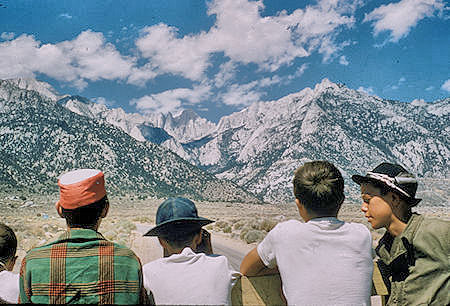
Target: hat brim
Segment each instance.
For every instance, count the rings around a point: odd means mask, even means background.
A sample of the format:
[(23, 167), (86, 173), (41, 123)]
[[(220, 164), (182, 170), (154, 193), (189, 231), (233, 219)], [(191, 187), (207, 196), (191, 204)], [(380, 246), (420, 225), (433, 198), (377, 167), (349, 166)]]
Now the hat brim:
[(215, 222), (215, 221), (205, 218), (200, 217), (196, 218), (184, 218), (176, 219), (164, 222), (152, 228), (142, 236), (161, 236), (165, 235), (168, 231), (168, 228), (172, 225), (186, 225), (186, 227), (197, 225), (197, 226), (202, 227), (208, 224)]
[[(385, 183), (375, 179), (364, 176), (358, 175), (354, 175), (351, 177), (353, 181), (359, 185), (370, 182), (376, 182), (380, 184), (382, 184), (388, 188), (395, 191), (394, 189), (387, 185)], [(407, 200), (410, 206), (412, 207), (417, 205), (422, 199), (418, 198), (408, 198)]]
[(351, 177), (353, 181), (359, 185), (363, 184), (362, 183), (370, 181), (370, 179), (365, 176), (358, 175), (354, 175)]

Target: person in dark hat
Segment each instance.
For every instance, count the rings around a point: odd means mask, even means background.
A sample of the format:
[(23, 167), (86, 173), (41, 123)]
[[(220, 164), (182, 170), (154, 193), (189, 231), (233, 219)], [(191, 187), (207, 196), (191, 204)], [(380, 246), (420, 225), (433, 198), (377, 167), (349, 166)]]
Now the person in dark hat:
[(412, 212), (412, 208), (422, 200), (415, 197), (418, 184), (417, 179), (403, 167), (397, 164), (383, 163), (365, 175), (353, 175), (351, 179), (360, 185), (363, 202), (361, 208), (369, 222), (374, 229), (386, 228), (386, 232), (379, 242), (376, 251), (381, 261), (379, 265), (384, 278), (390, 291), (388, 305), (450, 305), (450, 263), (449, 259), (450, 249), (450, 222), (446, 220), (431, 219)]
[(59, 201), (55, 205), (59, 215), (66, 220), (67, 231), (54, 241), (48, 244), (30, 250), (23, 260), (20, 273), (20, 303), (57, 304), (79, 303), (84, 304), (141, 304), (150, 302), (143, 285), (142, 267), (139, 259), (132, 250), (107, 240), (98, 232), (102, 219), (106, 217), (110, 207), (106, 192), (103, 172), (95, 169), (77, 169), (61, 175), (58, 181), (60, 193)]
[(180, 197), (166, 199), (158, 208), (156, 216), (156, 226), (148, 231), (144, 236), (156, 236), (164, 250), (165, 257), (145, 264), (143, 268), (144, 278), (144, 285), (148, 293), (153, 295), (156, 304), (175, 305), (184, 304), (219, 305), (227, 305), (231, 303), (231, 290), (240, 274), (232, 269), (226, 257), (213, 255), (209, 236), (202, 227), (214, 221), (199, 216), (195, 205), (191, 200)]

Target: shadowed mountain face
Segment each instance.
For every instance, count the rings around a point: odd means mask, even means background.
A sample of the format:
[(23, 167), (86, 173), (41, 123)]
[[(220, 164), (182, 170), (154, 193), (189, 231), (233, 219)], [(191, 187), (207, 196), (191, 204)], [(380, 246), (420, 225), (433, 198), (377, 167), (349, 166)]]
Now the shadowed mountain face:
[(149, 142), (140, 142), (110, 124), (78, 115), (33, 90), (21, 89), (11, 82), (0, 80), (0, 153), (2, 157), (0, 164), (0, 176), (3, 187), (19, 188), (40, 193), (53, 192), (57, 190), (57, 176), (61, 173), (76, 168), (99, 168), (105, 172), (108, 192), (121, 193), (130, 192), (158, 197), (183, 195), (196, 199), (234, 201), (257, 201), (255, 197), (231, 182), (220, 180), (188, 163), (170, 151)]
[(359, 200), (359, 187), (350, 180), (351, 174), (364, 173), (383, 161), (388, 161), (402, 164), (421, 179), (419, 194), (428, 205), (449, 205), (450, 193), (448, 186), (450, 175), (449, 163), (450, 159), (450, 99), (427, 103), (407, 103), (385, 100), (353, 90), (324, 79), (312, 89), (308, 88), (275, 101), (255, 103), (242, 111), (223, 117), (216, 125), (188, 110), (177, 116), (157, 114), (143, 116), (138, 114), (127, 114), (120, 108), (112, 109), (87, 101), (80, 97), (64, 98), (62, 105), (78, 114), (115, 125), (138, 140), (156, 143), (175, 152), (184, 159), (220, 178), (227, 178), (269, 202), (293, 201), (291, 182), (295, 169), (307, 160), (329, 160), (341, 169), (346, 180), (347, 199)]

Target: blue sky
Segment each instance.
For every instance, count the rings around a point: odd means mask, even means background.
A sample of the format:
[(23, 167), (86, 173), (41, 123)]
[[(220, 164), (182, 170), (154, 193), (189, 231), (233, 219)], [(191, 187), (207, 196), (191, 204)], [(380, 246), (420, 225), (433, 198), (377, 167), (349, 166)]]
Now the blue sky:
[(178, 112), (189, 107), (212, 121), (257, 101), (270, 101), (315, 85), (325, 78), (380, 97), (408, 102), (418, 99), (432, 101), (450, 96), (450, 5), (444, 0), (361, 1), (323, 0), (316, 1), (272, 0), (257, 1), (237, 0), (168, 0), (162, 1), (140, 0), (127, 1), (57, 0), (50, 1), (0, 0), (0, 78), (34, 77), (50, 83), (61, 93), (78, 94), (113, 107), (122, 107), (128, 112), (150, 113), (155, 112)]

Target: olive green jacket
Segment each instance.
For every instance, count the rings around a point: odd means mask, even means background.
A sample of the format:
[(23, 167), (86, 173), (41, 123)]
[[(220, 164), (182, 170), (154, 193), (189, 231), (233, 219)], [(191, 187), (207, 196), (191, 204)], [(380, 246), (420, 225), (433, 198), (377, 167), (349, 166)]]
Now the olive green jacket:
[(402, 234), (396, 237), (391, 236), (388, 231), (382, 238), (376, 250), (378, 255), (385, 265), (384, 273), (385, 279), (390, 279), (390, 296), (387, 305), (450, 305), (450, 225), (450, 221), (425, 218), (421, 215), (413, 214)]

